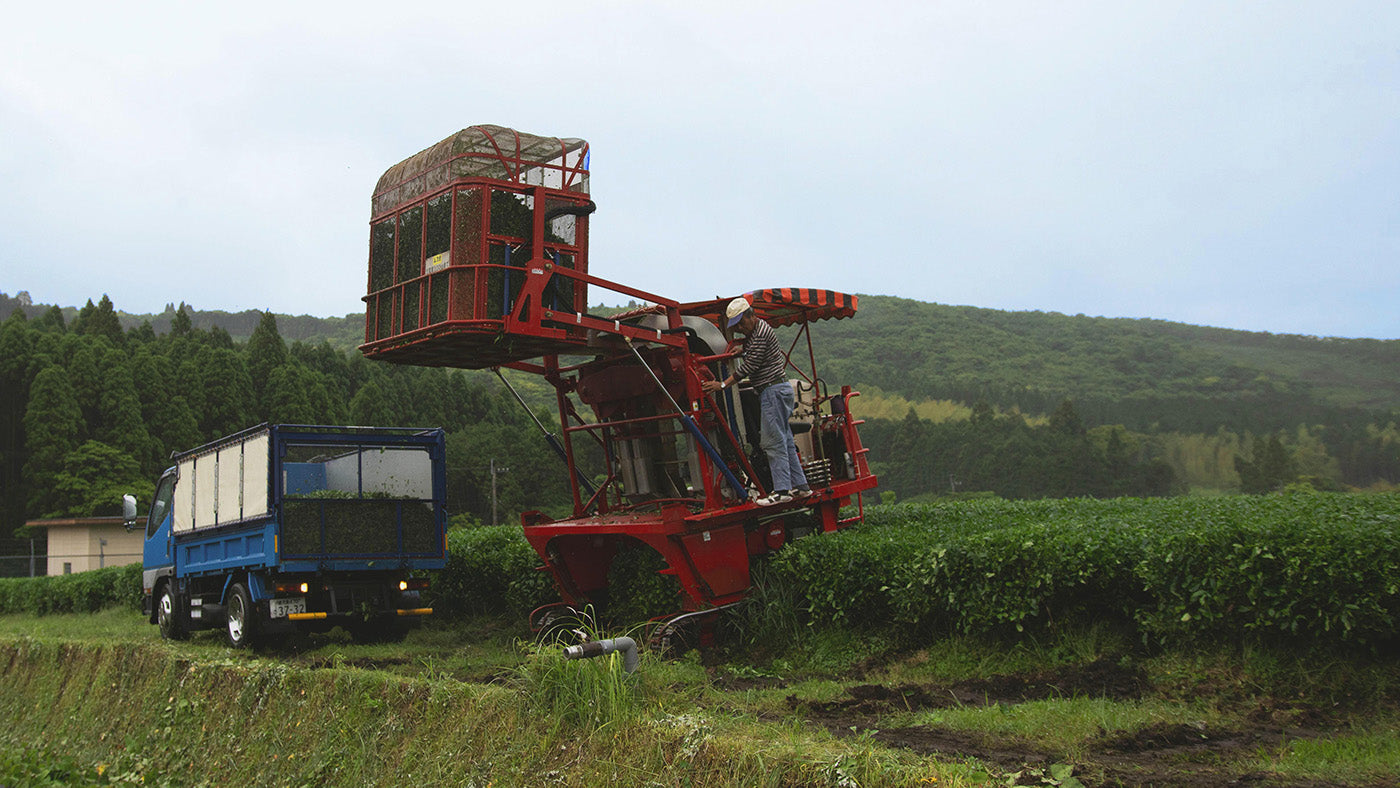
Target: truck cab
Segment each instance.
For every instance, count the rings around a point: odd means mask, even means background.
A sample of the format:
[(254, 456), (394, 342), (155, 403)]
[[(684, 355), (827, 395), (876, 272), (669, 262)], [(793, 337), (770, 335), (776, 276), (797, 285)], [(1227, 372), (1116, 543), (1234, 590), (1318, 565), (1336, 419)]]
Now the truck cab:
[[(143, 549), (143, 589), (164, 589), (168, 586), (174, 570), (172, 535), (171, 531), (172, 515), (171, 507), (177, 477), (175, 468), (171, 467), (165, 471), (157, 482), (155, 494), (144, 521), (145, 537)], [(160, 625), (162, 634), (170, 638), (173, 619), (173, 594), (155, 595), (148, 593), (144, 597), (146, 614), (152, 617), (152, 621)]]

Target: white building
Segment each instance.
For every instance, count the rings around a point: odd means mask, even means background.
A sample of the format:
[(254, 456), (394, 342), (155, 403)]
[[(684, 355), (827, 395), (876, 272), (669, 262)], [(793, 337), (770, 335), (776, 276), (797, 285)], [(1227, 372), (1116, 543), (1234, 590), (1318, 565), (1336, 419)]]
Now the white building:
[(49, 575), (65, 574), (141, 562), (144, 532), (140, 527), (130, 531), (126, 529), (120, 516), (42, 519), (26, 521), (26, 526), (46, 528), (48, 532), (47, 571)]

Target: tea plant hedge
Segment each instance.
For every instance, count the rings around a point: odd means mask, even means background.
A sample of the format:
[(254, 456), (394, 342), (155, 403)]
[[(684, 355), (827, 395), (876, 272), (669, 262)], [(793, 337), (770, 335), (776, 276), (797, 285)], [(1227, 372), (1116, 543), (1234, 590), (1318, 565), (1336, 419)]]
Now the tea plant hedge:
[[(863, 524), (838, 533), (798, 540), (774, 556), (764, 577), (782, 590), (771, 599), (795, 599), (798, 612), (812, 622), (859, 629), (935, 634), (943, 632), (985, 633), (1043, 627), (1065, 620), (1103, 619), (1136, 628), (1145, 641), (1162, 644), (1241, 638), (1312, 645), (1394, 645), (1400, 641), (1400, 495), (1299, 493), (1258, 497), (1011, 501), (995, 499), (869, 507)], [(503, 614), (522, 617), (536, 606), (558, 600), (551, 582), (517, 525), (506, 525), (449, 531), (449, 565), (432, 579), (431, 602), (446, 617), (464, 614)], [(114, 604), (140, 610), (140, 566), (132, 565), (64, 576), (0, 579), (0, 613), (87, 612)]]
[(535, 569), (542, 564), (538, 556), (526, 540), (519, 525), (498, 525), (448, 531), (449, 565), (432, 579), (429, 595), (434, 609), (449, 617), (466, 614), (509, 614), (523, 617), (540, 605), (559, 601), (549, 573)]
[[(448, 533), (449, 565), (431, 579), (430, 602), (448, 617), (466, 614), (503, 614), (523, 616), (540, 605), (558, 600), (549, 574), (535, 569), (541, 563), (517, 524), (453, 530)], [(36, 614), (93, 612), (115, 604), (138, 610), (142, 608), (141, 564), (130, 565), (65, 575), (30, 578), (0, 578), (0, 613), (29, 613)]]
[(774, 558), (774, 577), (795, 589), (802, 609), (815, 622), (922, 632), (984, 632), (1042, 626), (1067, 618), (1107, 618), (1137, 627), (1145, 640), (1166, 644), (1205, 638), (1250, 637), (1261, 640), (1375, 645), (1395, 641), (1400, 617), (1400, 495), (1296, 494), (1257, 497), (1012, 501), (985, 499), (942, 504), (871, 507), (864, 525), (820, 538), (799, 540)]
[(94, 612), (109, 606), (118, 605), (139, 611), (142, 607), (141, 564), (125, 565), (65, 575), (44, 576), (32, 578), (0, 578), (0, 614), (13, 613), (27, 613), (41, 615), (56, 613)]

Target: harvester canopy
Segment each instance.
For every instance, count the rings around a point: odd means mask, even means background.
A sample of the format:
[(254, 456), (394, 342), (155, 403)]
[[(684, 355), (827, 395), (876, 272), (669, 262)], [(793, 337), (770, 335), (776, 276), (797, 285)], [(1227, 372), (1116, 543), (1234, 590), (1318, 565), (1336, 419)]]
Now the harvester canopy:
[[(775, 327), (803, 324), (828, 319), (840, 319), (855, 316), (859, 297), (831, 290), (808, 288), (769, 288), (742, 294), (749, 301), (757, 316)], [(682, 314), (699, 316), (721, 325), (726, 306), (734, 299), (726, 298), (680, 305)]]
[(589, 147), (583, 139), (538, 136), (495, 125), (478, 125), (466, 128), (390, 168), (379, 178), (372, 200), (372, 216), (377, 217), (461, 178), (485, 178), (527, 185), (537, 185), (583, 194), (588, 194)]

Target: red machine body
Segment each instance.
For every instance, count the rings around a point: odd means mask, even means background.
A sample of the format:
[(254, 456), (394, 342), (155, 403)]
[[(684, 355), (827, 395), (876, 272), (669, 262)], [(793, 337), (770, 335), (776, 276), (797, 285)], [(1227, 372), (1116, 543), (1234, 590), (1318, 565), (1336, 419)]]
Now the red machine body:
[[(832, 389), (817, 371), (810, 327), (821, 320), (851, 318), (858, 308), (855, 296), (820, 289), (780, 288), (744, 293), (758, 316), (778, 328), (795, 328), (786, 356), (797, 403), (791, 423), (813, 496), (764, 508), (751, 501), (768, 491), (766, 460), (758, 447), (757, 396), (741, 386), (706, 395), (700, 384), (727, 376), (743, 347), (719, 329), (728, 298), (684, 304), (588, 274), (587, 144), (580, 140), (535, 137), (499, 127), (479, 126), (464, 130), (384, 173), (373, 200), (365, 356), (400, 363), (479, 369), (502, 367), (540, 375), (554, 387), (562, 441), (548, 434), (573, 484), (573, 516), (555, 521), (535, 511), (521, 515), (525, 535), (553, 576), (564, 601), (577, 606), (598, 600), (608, 586), (609, 567), (620, 551), (643, 545), (658, 553), (681, 586), (683, 609), (697, 611), (737, 601), (750, 588), (750, 560), (809, 533), (833, 531), (862, 520), (862, 493), (875, 485), (849, 404), (858, 394), (846, 386)], [(586, 313), (588, 286), (652, 305), (603, 319)], [(603, 467), (580, 467), (581, 446), (595, 445)]]

